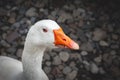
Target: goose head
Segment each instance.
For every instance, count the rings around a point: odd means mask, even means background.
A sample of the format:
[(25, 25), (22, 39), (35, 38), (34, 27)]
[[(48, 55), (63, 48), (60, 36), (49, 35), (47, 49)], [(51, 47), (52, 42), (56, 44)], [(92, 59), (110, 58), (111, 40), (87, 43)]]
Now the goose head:
[(30, 29), (29, 31), (26, 40), (27, 38), (26, 43), (31, 44), (33, 45), (31, 46), (40, 47), (53, 48), (60, 47), (74, 49), (79, 49), (79, 45), (71, 39), (66, 35), (65, 34), (62, 29), (55, 21), (51, 20), (41, 20), (37, 22), (30, 28)]

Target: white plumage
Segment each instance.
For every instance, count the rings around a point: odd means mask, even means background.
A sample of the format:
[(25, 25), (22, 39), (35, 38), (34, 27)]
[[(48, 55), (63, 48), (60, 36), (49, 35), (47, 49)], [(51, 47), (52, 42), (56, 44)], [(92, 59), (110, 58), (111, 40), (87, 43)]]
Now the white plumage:
[[(8, 57), (2, 56), (0, 56), (0, 80), (48, 80), (48, 78), (47, 76), (42, 69), (42, 60), (44, 53), (45, 49), (48, 48), (54, 48), (58, 45), (62, 45), (63, 47), (67, 46), (68, 48), (75, 49), (79, 49), (79, 46), (73, 41), (68, 37), (61, 31), (56, 31), (60, 29), (59, 25), (54, 21), (52, 20), (41, 20), (34, 24), (30, 29), (27, 35), (26, 39), (22, 56), (22, 62), (19, 61)], [(43, 30), (45, 29), (46, 31)], [(55, 38), (58, 37), (60, 38)], [(68, 40), (68, 44), (67, 42)]]

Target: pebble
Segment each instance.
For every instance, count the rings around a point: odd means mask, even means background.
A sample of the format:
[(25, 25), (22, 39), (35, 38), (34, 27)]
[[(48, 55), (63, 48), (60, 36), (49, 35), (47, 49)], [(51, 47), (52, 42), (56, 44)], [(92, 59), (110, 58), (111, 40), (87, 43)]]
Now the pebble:
[(89, 42), (81, 44), (81, 50), (86, 51), (93, 51), (93, 47), (91, 43)]
[(20, 27), (20, 23), (18, 22), (17, 22), (12, 25), (12, 26), (16, 28), (19, 28)]
[(0, 42), (1, 46), (8, 47), (10, 47), (10, 43), (9, 45), (5, 40), (1, 40)]
[(55, 57), (57, 54), (54, 52), (53, 52), (49, 54), (51, 55), (49, 56)]
[(36, 17), (31, 17), (31, 19), (30, 20), (32, 24), (34, 24), (36, 20)]
[(60, 65), (62, 63), (60, 57), (59, 56), (55, 56), (54, 59), (53, 64), (56, 65)]
[(80, 17), (78, 16), (84, 17), (85, 15), (85, 10), (81, 8), (77, 8), (79, 9), (73, 11), (73, 16), (76, 17)]
[(51, 62), (50, 61), (46, 61), (46, 65), (49, 66), (51, 66)]
[(73, 34), (70, 34), (70, 36), (72, 39), (77, 40), (77, 36)]
[(96, 28), (93, 33), (93, 39), (94, 41), (98, 41), (106, 38), (107, 35), (105, 31), (99, 28)]
[(99, 69), (100, 74), (105, 74), (105, 70), (101, 67)]
[(107, 42), (102, 40), (98, 43), (102, 46), (109, 46)]
[(50, 67), (45, 67), (43, 68), (46, 74), (50, 73), (51, 69)]
[(14, 54), (16, 50), (16, 48), (12, 47), (11, 47), (6, 50), (6, 51), (10, 53), (10, 54)]
[(75, 8), (75, 6), (71, 4), (68, 6), (69, 5), (65, 5), (62, 7), (66, 10), (73, 11)]
[(3, 39), (6, 39), (7, 34), (5, 33), (3, 33), (2, 36)]
[(63, 73), (67, 75), (67, 74), (71, 72), (73, 70), (68, 66), (67, 66), (63, 69)]
[(84, 64), (87, 71), (91, 70), (90, 69), (90, 63), (88, 61), (84, 60), (82, 63)]
[(70, 59), (76, 59), (80, 61), (82, 61), (82, 58), (80, 54), (78, 53), (72, 53), (74, 54), (70, 54)]
[(112, 44), (110, 47), (113, 49), (119, 49), (119, 45), (117, 44)]
[(53, 17), (56, 17), (57, 13), (56, 9), (55, 11), (52, 11), (51, 14)]
[(59, 53), (60, 59), (65, 62), (69, 59), (69, 53), (67, 52), (63, 52), (63, 51)]
[(95, 58), (94, 59), (95, 62), (100, 63), (102, 60), (102, 56), (101, 55)]
[(16, 57), (21, 57), (22, 55), (23, 49), (18, 49), (16, 55), (18, 56)]
[(91, 63), (90, 66), (90, 71), (95, 74), (97, 74), (99, 70), (98, 66), (94, 63)]
[(111, 50), (110, 54), (112, 55), (116, 55), (116, 51), (115, 50)]
[(70, 14), (63, 11), (62, 11), (58, 14), (60, 14), (59, 19), (58, 17), (57, 22), (65, 22), (67, 20), (72, 19), (72, 16)]
[(74, 3), (79, 5), (81, 2), (80, 0), (75, 0)]
[(73, 60), (72, 63), (71, 61), (69, 66), (72, 68), (73, 68), (77, 65), (76, 64)]
[(9, 33), (6, 39), (7, 41), (11, 43), (12, 42), (17, 38), (18, 38), (19, 35), (17, 31), (16, 31)]
[(112, 34), (112, 39), (117, 40), (119, 38), (118, 35), (114, 34)]
[(28, 9), (25, 14), (27, 17), (31, 17), (39, 15), (36, 13), (36, 8), (32, 7)]
[(16, 22), (15, 18), (14, 17), (10, 17), (8, 20), (8, 22), (12, 24)]
[(45, 53), (44, 56), (44, 60), (50, 60), (50, 55), (47, 53)]
[(105, 63), (106, 61), (106, 64), (111, 64), (112, 62), (112, 58), (113, 54), (111, 57), (108, 53), (104, 53), (106, 54), (103, 54), (102, 58)]
[(66, 79), (69, 80), (74, 80), (76, 77), (78, 72), (75, 70), (73, 70), (73, 71), (67, 74)]
[(5, 31), (9, 29), (9, 26), (5, 26), (1, 27), (1, 30)]
[(7, 53), (3, 52), (1, 52), (2, 57), (3, 56), (7, 56)]
[(1, 11), (0, 16), (3, 16), (7, 14), (7, 10), (3, 8), (0, 8), (0, 13)]
[(85, 56), (89, 53), (86, 51), (82, 51), (81, 54), (83, 56)]
[(64, 66), (62, 65), (58, 65), (58, 68), (61, 70), (63, 70)]

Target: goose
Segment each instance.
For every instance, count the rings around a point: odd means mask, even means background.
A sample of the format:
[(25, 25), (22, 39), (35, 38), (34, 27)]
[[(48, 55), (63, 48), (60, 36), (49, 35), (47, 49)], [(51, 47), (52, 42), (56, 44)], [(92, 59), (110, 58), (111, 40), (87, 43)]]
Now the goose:
[(50, 48), (50, 49), (62, 47), (63, 48), (67, 48), (75, 50), (77, 50), (79, 49), (79, 45), (71, 39), (66, 35), (65, 34), (60, 26), (53, 20), (48, 19), (44, 19), (37, 22), (33, 25), (31, 27), (29, 30), (27, 35), (26, 38), (22, 55), (22, 62), (9, 57), (1, 56), (0, 57), (0, 80), (49, 80), (47, 76), (43, 70), (42, 69), (42, 61), (44, 53), (44, 51), (47, 49), (45, 48)]

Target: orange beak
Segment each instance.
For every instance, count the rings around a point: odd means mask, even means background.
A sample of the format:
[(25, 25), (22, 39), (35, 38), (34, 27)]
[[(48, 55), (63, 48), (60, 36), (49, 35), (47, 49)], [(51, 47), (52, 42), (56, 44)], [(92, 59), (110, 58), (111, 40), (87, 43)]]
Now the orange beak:
[(63, 46), (65, 48), (66, 47), (71, 49), (78, 50), (79, 49), (79, 45), (67, 36), (65, 34), (61, 28), (60, 29), (54, 30), (53, 30), (55, 38), (55, 40), (54, 44), (57, 46)]

